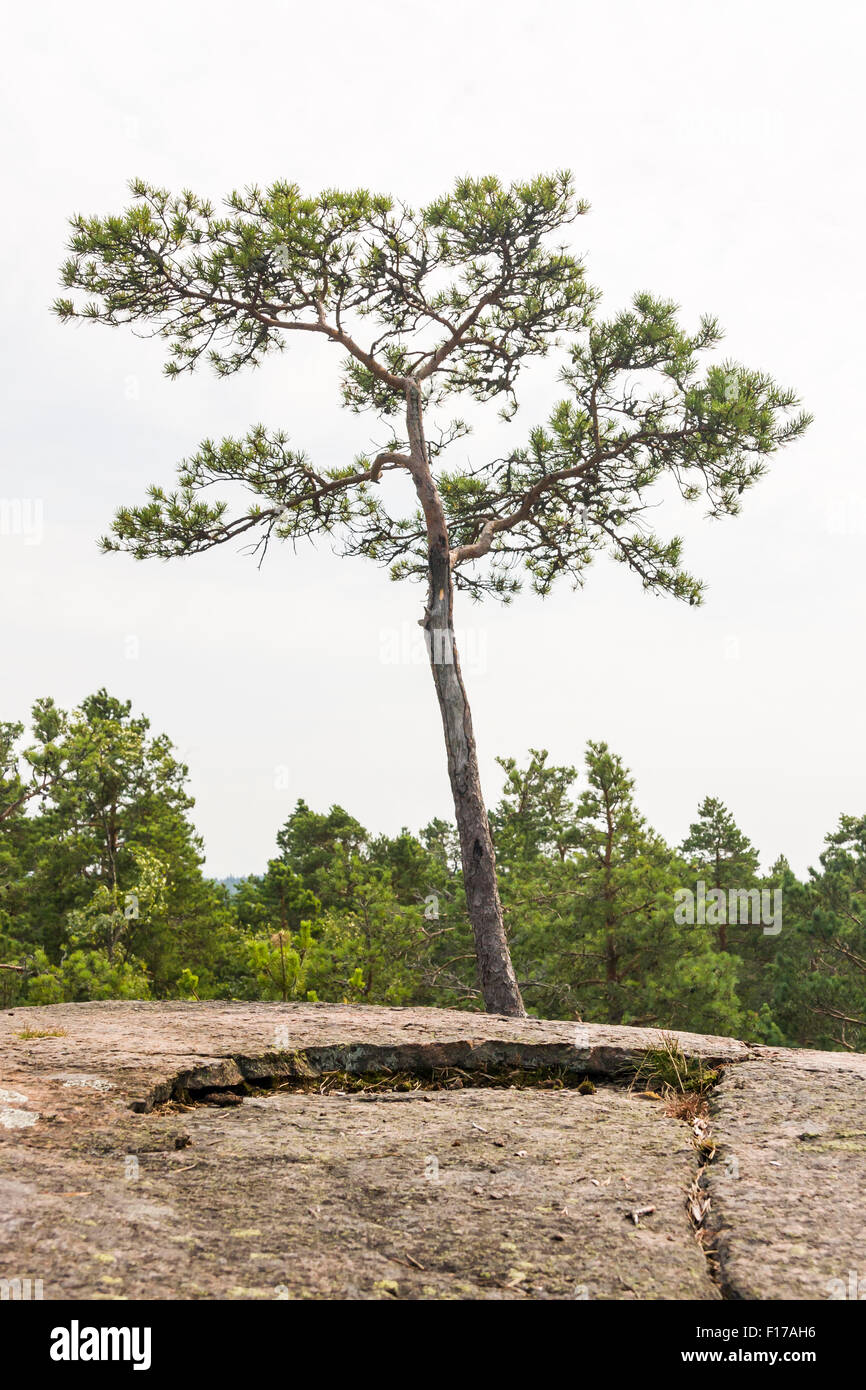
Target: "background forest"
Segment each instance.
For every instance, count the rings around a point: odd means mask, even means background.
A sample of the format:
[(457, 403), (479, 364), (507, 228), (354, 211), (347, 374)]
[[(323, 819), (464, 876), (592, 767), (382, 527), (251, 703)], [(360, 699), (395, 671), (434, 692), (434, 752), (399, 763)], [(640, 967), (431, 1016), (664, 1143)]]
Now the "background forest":
[[(455, 829), (442, 819), (392, 837), (372, 833), (339, 806), (317, 811), (300, 799), (279, 832), (264, 874), (219, 883), (202, 875), (203, 848), (192, 823), (187, 768), (176, 759), (171, 741), (102, 689), (67, 714), (46, 698), (33, 707), (30, 726), (0, 722), (0, 1001), (4, 1006), (113, 998), (316, 1000), (480, 1008), (471, 932), (466, 915)], [(528, 1010), (537, 1016), (734, 1034), (754, 1041), (866, 1051), (866, 815), (842, 815), (804, 883), (782, 858), (762, 874), (757, 853), (727, 807), (711, 796), (682, 815), (691, 828), (681, 845), (671, 847), (642, 818), (627, 767), (606, 744), (589, 742), (580, 768), (551, 766), (544, 750), (531, 750), (522, 762), (503, 756), (504, 789), (491, 817), (512, 957)], [(682, 922), (675, 895), (701, 881), (711, 890), (782, 890), (782, 930), (768, 935), (760, 923)]]

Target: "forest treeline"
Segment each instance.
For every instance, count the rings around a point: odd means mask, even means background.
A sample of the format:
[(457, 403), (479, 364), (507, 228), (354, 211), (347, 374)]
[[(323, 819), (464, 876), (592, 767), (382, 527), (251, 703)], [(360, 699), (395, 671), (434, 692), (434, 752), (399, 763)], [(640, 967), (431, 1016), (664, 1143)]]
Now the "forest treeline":
[[(67, 713), (46, 698), (35, 703), (29, 724), (0, 722), (0, 1000), (4, 1005), (114, 998), (350, 1001), (480, 1008), (472, 938), (463, 895), (459, 849), (453, 824), (436, 818), (417, 833), (373, 834), (339, 806), (317, 811), (300, 799), (279, 832), (265, 871), (226, 886), (203, 876), (203, 846), (194, 829), (186, 770), (171, 745), (126, 703), (101, 690)], [(732, 1034), (761, 1042), (866, 1051), (866, 816), (842, 815), (804, 882), (782, 857), (762, 874), (756, 851), (727, 808), (710, 795), (693, 812), (685, 841), (674, 847), (649, 826), (636, 805), (634, 783), (621, 759), (603, 743), (589, 742), (581, 768), (552, 766), (544, 750), (531, 750), (522, 763), (503, 757), (504, 791), (490, 814), (512, 957), (528, 1010), (538, 1016)], [(761, 915), (761, 903), (779, 906), (777, 917)]]

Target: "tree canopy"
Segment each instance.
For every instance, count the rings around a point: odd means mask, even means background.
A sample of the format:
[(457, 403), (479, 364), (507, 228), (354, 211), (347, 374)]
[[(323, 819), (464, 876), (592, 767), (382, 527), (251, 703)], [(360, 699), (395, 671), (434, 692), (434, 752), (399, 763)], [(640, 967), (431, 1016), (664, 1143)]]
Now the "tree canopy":
[[(360, 554), (389, 566), (394, 577), (426, 576), (428, 539), (423, 507), (390, 513), (375, 486), (384, 471), (410, 470), (409, 440), (394, 427), (405, 406), (406, 379), (417, 382), (427, 411), (463, 394), (483, 402), (503, 397), (506, 417), (514, 416), (520, 367), (558, 345), (566, 350), (560, 377), (565, 393), (548, 416), (499, 458), (449, 467), (446, 448), (467, 433), (463, 420), (447, 420), (428, 444), (447, 521), (454, 583), (478, 595), (512, 596), (524, 578), (542, 594), (562, 575), (579, 585), (595, 553), (606, 550), (637, 573), (645, 587), (698, 603), (702, 585), (682, 568), (679, 537), (659, 538), (649, 524), (655, 485), (668, 476), (688, 501), (702, 500), (711, 516), (736, 515), (743, 493), (764, 473), (766, 456), (799, 436), (809, 423), (794, 395), (765, 374), (728, 361), (703, 361), (723, 336), (716, 320), (706, 316), (691, 333), (679, 324), (675, 303), (639, 292), (628, 309), (603, 320), (582, 264), (556, 238), (588, 210), (565, 173), (504, 187), (496, 178), (465, 179), (420, 211), (363, 190), (306, 197), (291, 183), (229, 194), (224, 212), (188, 191), (176, 196), (136, 179), (133, 204), (118, 217), (76, 217), (63, 283), (79, 294), (55, 301), (60, 318), (149, 326), (167, 344), (169, 376), (192, 371), (204, 360), (222, 376), (256, 365), (300, 333), (321, 334), (343, 351), (342, 401), (353, 411), (373, 410), (393, 429), (374, 458), (361, 454), (337, 469), (319, 470), (283, 429), (256, 425), (243, 437), (207, 441), (179, 466), (177, 489), (153, 486), (147, 504), (120, 508), (105, 548), (163, 557), (194, 553), (243, 535), (264, 549), (271, 540), (329, 535), (345, 554)], [(256, 500), (237, 513), (208, 490), (229, 482), (244, 482)]]
[[(272, 541), (328, 537), (339, 555), (367, 557), (387, 566), (393, 579), (419, 578), (428, 590), (422, 619), (441, 718), (479, 976), (488, 1009), (519, 1017), (525, 1009), (511, 961), (471, 715), (455, 642), (454, 590), (509, 600), (525, 582), (543, 596), (564, 576), (579, 588), (596, 553), (606, 552), (636, 574), (645, 589), (699, 604), (702, 582), (683, 568), (681, 538), (657, 534), (652, 513), (671, 487), (687, 502), (703, 501), (710, 518), (738, 514), (742, 494), (762, 476), (769, 456), (809, 426), (794, 394), (764, 372), (712, 357), (722, 337), (716, 319), (705, 316), (691, 331), (679, 323), (676, 304), (643, 291), (611, 318), (598, 316), (598, 295), (562, 237), (586, 210), (567, 171), (505, 186), (496, 177), (458, 179), (450, 192), (417, 210), (387, 195), (329, 190), (308, 198), (288, 182), (229, 194), (222, 211), (188, 190), (178, 195), (136, 180), (133, 204), (120, 216), (76, 217), (63, 282), (74, 293), (54, 303), (61, 320), (80, 318), (112, 326), (144, 324), (166, 344), (168, 375), (178, 377), (206, 359), (221, 377), (258, 364), (300, 333), (322, 336), (342, 351), (341, 402), (354, 412), (373, 411), (385, 433), (377, 450), (328, 469), (313, 462), (282, 426), (254, 425), (242, 438), (208, 439), (180, 464), (174, 489), (154, 483), (144, 504), (120, 507), (103, 546), (142, 558), (191, 555), (242, 537), (261, 558)], [(558, 348), (561, 395), (544, 422), (511, 434), (502, 455), (453, 465), (448, 447), (468, 432), (463, 419), (440, 416), (456, 400), (501, 401), (500, 415), (512, 426), (522, 368)], [(210, 489), (242, 483), (252, 500), (234, 509)], [(381, 489), (385, 470), (403, 474), (405, 489)]]

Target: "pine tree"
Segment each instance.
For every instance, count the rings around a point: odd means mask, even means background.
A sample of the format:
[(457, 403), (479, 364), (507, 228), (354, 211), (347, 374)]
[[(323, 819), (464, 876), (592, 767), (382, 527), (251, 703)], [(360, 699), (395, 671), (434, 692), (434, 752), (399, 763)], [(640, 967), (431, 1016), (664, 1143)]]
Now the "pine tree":
[[(681, 541), (657, 537), (649, 527), (654, 485), (669, 479), (687, 501), (703, 497), (712, 516), (738, 513), (741, 496), (763, 474), (766, 457), (804, 431), (808, 417), (791, 414), (797, 399), (764, 374), (727, 362), (699, 371), (699, 358), (721, 340), (716, 320), (704, 318), (692, 334), (679, 327), (674, 304), (639, 293), (627, 311), (601, 321), (581, 264), (561, 243), (566, 228), (587, 211), (566, 172), (504, 187), (496, 178), (464, 179), (420, 211), (363, 190), (306, 197), (287, 182), (230, 194), (224, 212), (188, 191), (177, 195), (135, 180), (133, 204), (118, 217), (76, 217), (63, 284), (80, 295), (55, 301), (61, 319), (150, 326), (168, 345), (167, 373), (176, 377), (207, 361), (222, 377), (255, 365), (299, 334), (319, 334), (344, 354), (343, 401), (352, 411), (374, 411), (387, 432), (377, 453), (329, 470), (318, 468), (282, 431), (256, 426), (243, 439), (207, 440), (181, 466), (176, 490), (154, 486), (145, 505), (120, 509), (105, 546), (141, 557), (190, 555), (244, 536), (261, 555), (273, 541), (329, 536), (346, 555), (368, 557), (427, 585), (422, 619), (442, 721), (461, 850), (464, 884), (485, 1005), (493, 1011), (520, 1016), (523, 1006), (508, 950), (470, 710), (454, 639), (454, 589), (508, 600), (524, 577), (542, 595), (562, 576), (579, 586), (595, 553), (606, 550), (635, 573), (644, 587), (698, 604), (702, 586), (681, 568)], [(461, 420), (435, 420), (454, 397), (504, 402), (503, 415), (513, 418), (521, 369), (562, 343), (566, 397), (554, 406), (547, 424), (514, 441), (501, 459), (447, 466), (446, 449), (467, 432)], [(225, 483), (245, 483), (254, 501), (236, 514), (205, 490)], [(392, 511), (377, 486), (386, 471), (405, 481), (407, 509)]]
[(576, 768), (548, 766), (548, 750), (529, 749), (530, 759), (527, 769), (521, 769), (513, 758), (496, 758), (506, 775), (501, 802), (492, 819), (498, 853), (509, 859), (532, 859), (542, 855), (554, 854), (562, 861), (574, 843), (573, 811), (568, 795), (577, 776)]
[[(21, 750), (20, 762), (35, 771), (39, 789), (28, 801), (30, 815), (22, 807), (0, 821), (0, 858), (15, 853), (16, 880), (7, 893), (7, 933), (36, 960), (41, 975), (51, 974), (63, 996), (63, 964), (78, 998), (90, 973), (94, 989), (108, 990), (113, 970), (125, 990), (169, 992), (183, 968), (199, 963), (209, 951), (217, 954), (216, 935), (231, 924), (223, 896), (201, 876), (202, 847), (188, 816), (194, 803), (184, 788), (188, 773), (165, 736), (152, 736), (148, 719), (133, 715), (131, 705), (99, 690), (71, 712), (60, 711), (51, 700), (38, 701), (33, 712), (34, 742)], [(27, 997), (44, 996), (45, 990), (34, 985)]]
[[(512, 760), (502, 760), (509, 773), (502, 804), (493, 815), (494, 825), (503, 827), (505, 838), (496, 845), (502, 861), (503, 895), (522, 989), (543, 1015), (726, 1032), (735, 1031), (742, 1017), (735, 992), (735, 966), (702, 931), (677, 923), (674, 905), (686, 866), (646, 822), (635, 805), (633, 781), (621, 759), (603, 743), (590, 742), (585, 753), (585, 786), (575, 802), (564, 794), (576, 777), (574, 768), (549, 768), (540, 753), (533, 752), (527, 769), (521, 771)], [(543, 824), (545, 852), (537, 852), (537, 836)]]
[[(712, 889), (724, 895), (727, 904), (729, 890), (750, 889), (755, 885), (758, 871), (758, 854), (744, 833), (740, 830), (728, 808), (718, 798), (706, 797), (698, 809), (698, 820), (692, 824), (681, 849), (696, 874)], [(719, 949), (725, 951), (729, 950), (729, 927), (727, 905), (716, 914), (719, 918), (717, 925)]]
[(803, 886), (789, 871), (784, 882), (784, 922), (773, 967), (773, 1010), (789, 1041), (802, 1046), (866, 1051), (866, 817), (841, 815), (837, 829), (827, 835), (819, 872), (811, 869), (809, 881)]

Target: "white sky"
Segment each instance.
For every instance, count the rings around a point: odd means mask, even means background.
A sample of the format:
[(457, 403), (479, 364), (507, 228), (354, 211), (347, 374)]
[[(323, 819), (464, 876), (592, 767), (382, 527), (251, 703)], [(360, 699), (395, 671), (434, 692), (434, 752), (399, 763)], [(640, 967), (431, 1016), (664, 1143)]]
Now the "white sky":
[[(457, 173), (498, 173), (504, 180), (569, 166), (592, 209), (573, 234), (611, 313), (640, 288), (678, 300), (691, 324), (703, 310), (720, 316), (727, 353), (796, 387), (817, 420), (804, 441), (779, 455), (737, 519), (706, 523), (699, 508), (658, 521), (662, 534), (684, 530), (687, 562), (710, 586), (701, 610), (644, 595), (634, 577), (603, 559), (580, 595), (564, 587), (543, 603), (528, 594), (511, 609), (462, 603), (457, 617), (488, 802), (495, 803), (502, 782), (493, 757), (544, 745), (556, 762), (580, 762), (586, 738), (605, 738), (634, 770), (640, 807), (661, 833), (678, 842), (704, 794), (722, 796), (769, 863), (782, 850), (802, 872), (841, 813), (866, 810), (863, 611), (866, 480), (857, 411), (863, 393), (863, 23), (856, 3), (580, 3), (444, 0), (424, 8), (386, 0), (320, 5), (227, 3), (41, 4), (6, 18), (2, 382), (7, 405), (0, 497), (42, 507), (43, 535), (1, 534), (2, 718), (25, 718), (34, 697), (50, 693), (67, 708), (104, 683), (173, 738), (188, 764), (212, 874), (259, 871), (298, 795), (322, 810), (337, 800), (372, 828), (393, 831), (451, 813), (441, 729), (428, 667), (411, 657), (422, 591), (393, 583), (370, 562), (275, 548), (262, 571), (229, 547), (188, 561), (136, 563), (95, 549), (117, 505), (140, 501), (148, 482), (172, 483), (175, 464), (204, 438), (242, 432), (255, 421), (285, 428), (324, 468), (368, 447), (376, 425), (338, 408), (334, 354), (306, 341), (253, 375), (163, 380), (161, 349), (122, 330), (60, 324), (50, 316), (71, 213), (120, 211), (131, 175), (218, 198), (235, 186), (290, 178), (306, 189), (363, 185), (421, 203), (446, 190)], [(515, 433), (544, 417), (558, 392), (552, 363), (531, 375)], [(461, 448), (476, 462), (496, 447), (495, 406)]]

